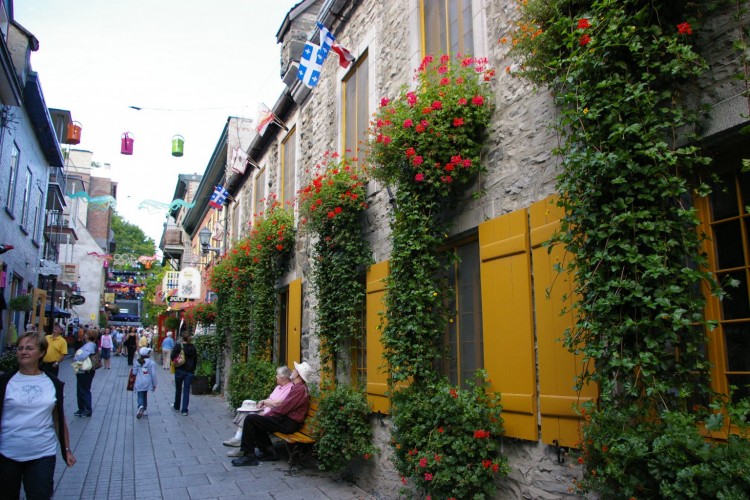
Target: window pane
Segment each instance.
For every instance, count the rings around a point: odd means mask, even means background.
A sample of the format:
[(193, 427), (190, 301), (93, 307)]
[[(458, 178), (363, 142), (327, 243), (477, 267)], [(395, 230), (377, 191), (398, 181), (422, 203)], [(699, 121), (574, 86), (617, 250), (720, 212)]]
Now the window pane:
[(482, 368), (483, 349), (481, 327), (482, 322), (481, 311), (481, 293), (479, 273), (479, 251), (478, 242), (474, 241), (458, 248), (458, 255), (460, 259), (458, 266), (458, 322), (461, 340), (461, 370), (462, 386), (472, 379), (476, 370)]
[(296, 129), (293, 128), (283, 144), (283, 181), (282, 204), (287, 205), (292, 202), (294, 198), (295, 182), (296, 148)]
[(725, 342), (727, 351), (727, 363), (728, 371), (746, 371), (750, 372), (750, 323), (745, 323), (741, 324), (734, 324), (724, 325)]
[(732, 221), (713, 225), (714, 235), (714, 243), (716, 247), (717, 261), (717, 265), (718, 269), (728, 269), (744, 266), (744, 261), (743, 248), (741, 244), (742, 238), (739, 219)]
[(742, 212), (747, 213), (746, 209), (744, 207), (750, 206), (750, 173), (740, 173), (738, 177), (739, 177), (740, 189), (742, 198), (740, 206), (743, 207)]
[(286, 359), (287, 352), (288, 334), (287, 336), (288, 325), (287, 321), (288, 317), (288, 308), (289, 294), (288, 289), (280, 294), (279, 295), (279, 314), (277, 320), (279, 326), (278, 345), (278, 350), (273, 357), (278, 366), (283, 365), (288, 365), (290, 360)]
[(460, 0), (448, 0), (449, 15), (449, 27), (450, 53), (454, 53), (462, 52), (461, 45), (462, 41), (461, 30), (461, 21), (459, 13), (460, 5), (459, 7)]
[(445, 9), (444, 0), (422, 0), (423, 10), (425, 50), (426, 54), (439, 54), (445, 51), (444, 47), (446, 46), (445, 35)]
[(736, 192), (734, 180), (734, 172), (728, 172), (719, 176), (720, 182), (712, 187), (711, 203), (712, 213), (712, 220), (716, 221), (731, 217), (738, 215), (738, 206), (736, 196)]
[(471, 5), (471, 0), (463, 0), (463, 13), (462, 17), (463, 29), (463, 45), (460, 50), (465, 54), (469, 54), (474, 55), (473, 40), (473, 19)]
[[(729, 272), (726, 276), (739, 282), (738, 287), (722, 286), (726, 294), (721, 303), (724, 320), (737, 319), (741, 319), (750, 317), (750, 305), (748, 301), (748, 292), (746, 275), (745, 271)], [(724, 277), (719, 277), (723, 286), (726, 282)]]
[(265, 169), (258, 174), (256, 178), (254, 191), (255, 191), (253, 220), (257, 219), (261, 213), (264, 209), (264, 205), (263, 200), (265, 196)]
[(360, 62), (357, 72), (357, 138), (356, 149), (353, 143), (350, 148), (356, 157), (362, 156), (365, 150), (364, 144), (366, 144), (369, 125), (370, 112), (369, 109), (369, 68), (368, 59)]
[(345, 135), (344, 152), (351, 150), (352, 152), (356, 151), (357, 132), (356, 128), (357, 118), (357, 90), (356, 73), (349, 76), (345, 83)]
[(748, 387), (750, 384), (750, 375), (727, 375), (727, 379), (730, 386), (737, 386), (732, 398), (733, 402), (737, 403), (741, 399), (750, 397), (750, 387)]

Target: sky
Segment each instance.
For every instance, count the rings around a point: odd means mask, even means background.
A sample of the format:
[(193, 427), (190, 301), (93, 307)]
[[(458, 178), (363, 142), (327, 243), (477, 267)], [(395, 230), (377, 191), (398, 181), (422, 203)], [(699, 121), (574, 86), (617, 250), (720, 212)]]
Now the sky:
[[(153, 213), (137, 207), (146, 199), (171, 204), (178, 174), (203, 174), (229, 115), (257, 119), (260, 102), (273, 106), (283, 89), (280, 74), (280, 49), (275, 36), (286, 15), (298, 0), (130, 0), (126, 2), (95, 0), (14, 0), (14, 19), (39, 40), (39, 50), (31, 54), (31, 68), (38, 73), (47, 107), (69, 110), (82, 127), (81, 143), (73, 148), (92, 151), (94, 162), (111, 164), (110, 174), (99, 172), (118, 182), (117, 211), (125, 220), (139, 227), (159, 245), (166, 213)], [(121, 136), (126, 131), (134, 138), (134, 154), (130, 156), (120, 155)], [(184, 137), (184, 157), (171, 156), (171, 139), (176, 133)]]

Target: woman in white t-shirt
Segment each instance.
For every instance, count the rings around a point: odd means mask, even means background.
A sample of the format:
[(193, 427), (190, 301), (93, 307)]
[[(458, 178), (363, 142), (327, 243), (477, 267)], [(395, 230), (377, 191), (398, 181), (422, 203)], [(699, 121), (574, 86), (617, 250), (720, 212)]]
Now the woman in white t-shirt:
[(68, 429), (63, 410), (63, 382), (41, 370), (39, 365), (47, 350), (47, 340), (35, 332), (27, 332), (18, 339), (17, 354), (19, 369), (0, 376), (0, 483), (7, 498), (19, 498), (22, 483), (27, 498), (51, 498), (53, 493), (53, 480), (57, 447), (59, 443), (63, 458), (69, 467), (74, 465), (76, 460), (69, 446)]

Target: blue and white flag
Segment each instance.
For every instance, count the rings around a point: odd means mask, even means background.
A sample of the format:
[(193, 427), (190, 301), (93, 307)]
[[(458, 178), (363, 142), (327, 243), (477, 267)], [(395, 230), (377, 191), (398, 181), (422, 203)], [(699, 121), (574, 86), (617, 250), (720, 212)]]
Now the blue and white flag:
[(322, 23), (318, 22), (317, 25), (320, 31), (320, 52), (323, 56), (324, 61), (328, 54), (331, 49), (332, 45), (335, 40), (334, 36)]
[(298, 77), (306, 86), (311, 87), (317, 85), (322, 68), (322, 65), (325, 59), (321, 54), (319, 46), (311, 42), (306, 42), (302, 55), (298, 72)]
[(217, 185), (213, 193), (209, 202), (210, 207), (221, 210), (229, 194), (228, 190), (221, 185)]

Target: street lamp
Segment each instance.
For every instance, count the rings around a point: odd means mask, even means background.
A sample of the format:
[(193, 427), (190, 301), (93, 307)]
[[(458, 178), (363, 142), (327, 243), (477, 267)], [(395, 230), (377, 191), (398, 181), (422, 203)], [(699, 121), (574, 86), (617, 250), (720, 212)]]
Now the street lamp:
[(199, 239), (203, 255), (209, 254), (209, 251), (213, 251), (218, 254), (221, 250), (220, 248), (212, 247), (210, 246), (211, 232), (208, 228), (205, 227), (200, 230), (199, 235)]

